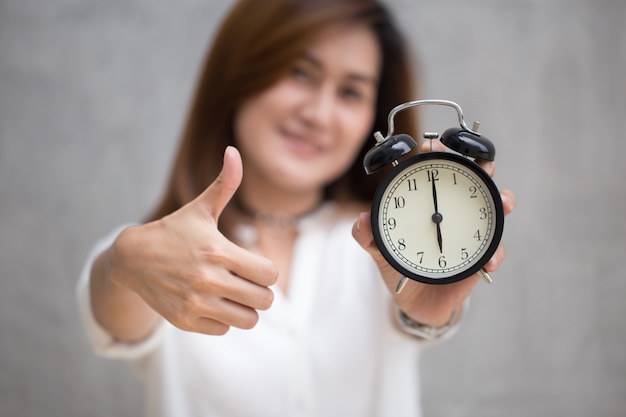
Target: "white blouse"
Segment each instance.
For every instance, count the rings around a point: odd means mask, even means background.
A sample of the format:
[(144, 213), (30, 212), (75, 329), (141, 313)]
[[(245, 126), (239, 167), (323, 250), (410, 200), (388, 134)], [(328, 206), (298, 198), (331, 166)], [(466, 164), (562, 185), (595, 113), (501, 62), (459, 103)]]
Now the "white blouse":
[(371, 257), (354, 240), (350, 231), (356, 218), (343, 216), (330, 204), (301, 220), (293, 258), (288, 298), (276, 287), (272, 308), (261, 312), (257, 326), (250, 331), (231, 328), (225, 336), (210, 336), (183, 331), (165, 322), (145, 341), (132, 345), (116, 343), (94, 319), (89, 298), (89, 273), (96, 256), (111, 244), (123, 227), (98, 242), (91, 252), (76, 287), (81, 317), (95, 352), (103, 356), (128, 360), (136, 366), (146, 386), (146, 415), (151, 416), (190, 417), (248, 417), (347, 416), (354, 417), (377, 416), (384, 417), (421, 416), (420, 387), (418, 371), (419, 340), (398, 331), (392, 320), (390, 296)]

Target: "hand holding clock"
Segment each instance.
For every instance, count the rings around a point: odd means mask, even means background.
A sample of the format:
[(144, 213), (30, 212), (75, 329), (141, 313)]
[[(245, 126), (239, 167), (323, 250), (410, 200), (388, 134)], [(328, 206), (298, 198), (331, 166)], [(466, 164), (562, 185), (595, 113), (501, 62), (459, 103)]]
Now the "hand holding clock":
[[(421, 323), (437, 327), (448, 322), (452, 311), (459, 308), (481, 277), (477, 273), (468, 278), (455, 282), (443, 285), (431, 285), (412, 280), (408, 282), (405, 289), (399, 294), (394, 294), (400, 275), (384, 258), (375, 243), (371, 225), (369, 213), (362, 213), (355, 224), (353, 230), (353, 235), (357, 241), (373, 258), (377, 264), (388, 288), (393, 295), (395, 304), (412, 319)], [(500, 244), (492, 257), (483, 268), (488, 272), (492, 272), (498, 269), (505, 257), (505, 248)], [(500, 194), (505, 216), (515, 209), (516, 199), (514, 193), (508, 190), (501, 190)], [(432, 144), (427, 142), (422, 147), (422, 152), (428, 152), (432, 145), (433, 150), (444, 151), (445, 147), (439, 141), (432, 141)], [(478, 162), (491, 177), (495, 172), (495, 162)], [(434, 212), (438, 213), (438, 206), (436, 186), (433, 181), (433, 203), (437, 205)], [(438, 243), (442, 240), (438, 232)], [(438, 246), (442, 251), (442, 243)]]

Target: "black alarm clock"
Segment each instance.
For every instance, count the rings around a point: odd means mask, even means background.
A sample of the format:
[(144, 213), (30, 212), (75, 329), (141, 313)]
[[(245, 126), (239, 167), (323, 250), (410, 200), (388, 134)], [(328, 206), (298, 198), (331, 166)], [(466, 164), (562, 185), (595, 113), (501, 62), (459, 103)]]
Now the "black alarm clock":
[[(465, 124), (462, 110), (458, 104), (445, 100), (420, 100), (401, 104), (390, 111), (388, 119), (388, 133), (384, 138), (380, 132), (375, 133), (376, 145), (366, 153), (363, 163), (366, 173), (370, 174), (390, 164), (393, 166), (378, 186), (373, 199), (371, 211), (371, 224), (376, 245), (389, 264), (402, 275), (395, 292), (401, 292), (407, 278), (427, 284), (446, 284), (462, 280), (478, 272), (490, 283), (492, 279), (482, 268), (494, 254), (500, 242), (504, 224), (504, 212), (499, 190), (489, 175), (476, 161), (494, 161), (495, 148), (492, 142), (477, 132), (478, 122), (470, 129)], [(424, 139), (438, 139), (453, 152), (426, 152), (400, 159), (416, 146), (415, 140), (406, 134), (394, 134), (394, 117), (397, 112), (419, 105), (443, 105), (456, 109), (460, 125), (447, 129), (443, 134), (425, 133)]]

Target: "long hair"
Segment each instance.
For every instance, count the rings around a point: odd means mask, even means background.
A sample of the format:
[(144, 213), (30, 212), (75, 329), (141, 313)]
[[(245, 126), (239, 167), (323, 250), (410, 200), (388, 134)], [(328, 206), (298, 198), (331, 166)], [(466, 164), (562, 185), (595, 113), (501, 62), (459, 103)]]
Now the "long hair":
[[(386, 8), (375, 0), (241, 0), (234, 7), (224, 21), (204, 62), (174, 165), (164, 195), (149, 219), (154, 220), (173, 212), (192, 200), (214, 181), (220, 171), (225, 148), (235, 143), (233, 129), (234, 118), (239, 106), (248, 98), (270, 87), (288, 72), (293, 64), (319, 36), (325, 30), (331, 26), (350, 24), (361, 24), (371, 28), (376, 35), (382, 55), (382, 65), (372, 133), (377, 130), (386, 133), (388, 112), (398, 104), (415, 99), (414, 75), (407, 46)], [(362, 165), (363, 155), (376, 142), (364, 139), (364, 144), (356, 159), (344, 175), (325, 188), (325, 198), (367, 202), (371, 200), (379, 177), (365, 175)], [(399, 117), (396, 121), (396, 131), (415, 136), (417, 125), (415, 118)]]

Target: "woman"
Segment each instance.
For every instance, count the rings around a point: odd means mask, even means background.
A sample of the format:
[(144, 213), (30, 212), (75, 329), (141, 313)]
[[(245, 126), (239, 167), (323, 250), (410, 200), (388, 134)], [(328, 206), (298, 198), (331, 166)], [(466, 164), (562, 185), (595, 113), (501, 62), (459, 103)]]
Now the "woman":
[[(475, 276), (451, 285), (433, 286), (410, 282), (399, 295), (393, 292), (400, 275), (385, 262), (373, 243), (367, 208), (378, 179), (365, 177), (361, 163), (365, 151), (372, 146), (372, 131), (385, 131), (387, 112), (396, 105), (415, 98), (405, 46), (388, 13), (374, 0), (241, 0), (226, 19), (207, 58), (168, 187), (156, 211), (145, 224), (122, 227), (95, 246), (77, 288), (82, 315), (96, 350), (106, 356), (128, 359), (138, 366), (146, 383), (148, 416), (289, 416), (294, 415), (419, 416), (418, 339), (394, 319), (401, 309), (412, 321), (433, 327), (450, 327), (458, 322), (463, 303), (479, 278)], [(417, 135), (410, 119), (398, 119), (396, 131)], [(505, 256), (501, 247), (485, 269), (495, 271)], [(513, 210), (514, 194), (504, 191), (503, 200), (507, 213)]]

